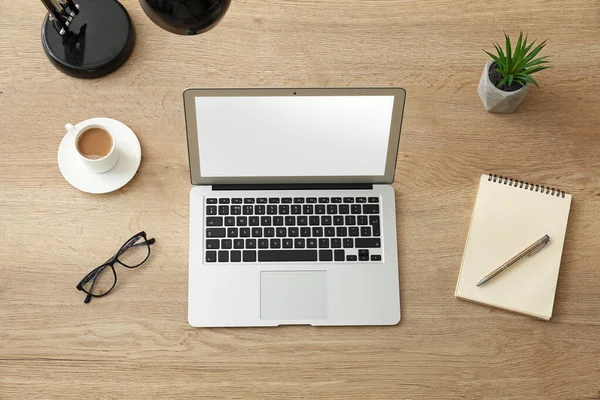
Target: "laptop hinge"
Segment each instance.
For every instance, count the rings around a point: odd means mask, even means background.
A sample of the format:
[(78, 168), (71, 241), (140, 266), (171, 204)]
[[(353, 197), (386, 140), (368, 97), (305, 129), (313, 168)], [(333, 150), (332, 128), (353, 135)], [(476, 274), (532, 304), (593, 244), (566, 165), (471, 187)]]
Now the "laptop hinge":
[(256, 190), (258, 191), (263, 190), (373, 190), (373, 184), (369, 183), (358, 183), (320, 184), (315, 184), (220, 184), (212, 185), (212, 189), (216, 191)]

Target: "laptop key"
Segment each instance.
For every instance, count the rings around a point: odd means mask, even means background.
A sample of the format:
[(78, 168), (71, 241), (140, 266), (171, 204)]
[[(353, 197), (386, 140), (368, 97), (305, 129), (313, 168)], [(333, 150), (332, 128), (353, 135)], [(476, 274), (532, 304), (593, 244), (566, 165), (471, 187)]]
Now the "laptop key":
[(207, 251), (205, 255), (205, 261), (208, 262), (216, 262), (217, 260), (217, 252), (215, 251)]
[(281, 248), (281, 239), (270, 239), (270, 248), (273, 249), (277, 249)]
[(373, 215), (369, 216), (369, 224), (371, 225), (375, 225), (380, 223), (380, 220), (378, 215)]
[(317, 204), (319, 205), (315, 205), (315, 214), (325, 214), (326, 208), (325, 210), (325, 205), (321, 204)]
[(244, 216), (241, 216), (236, 218), (236, 225), (239, 226), (247, 226), (248, 222), (248, 218)]
[(207, 237), (216, 238), (222, 238), (226, 237), (226, 229), (224, 228), (207, 228), (206, 231), (206, 235)]
[(304, 226), (308, 225), (308, 220), (307, 216), (298, 216), (297, 219), (297, 225), (300, 226)]
[(217, 199), (215, 198), (207, 198), (206, 201), (207, 204), (217, 204)]
[(285, 248), (292, 248), (293, 246), (293, 240), (291, 239), (283, 239), (282, 242), (282, 247)]
[(262, 204), (266, 204), (267, 202), (267, 198), (258, 198), (256, 199), (257, 203)]
[(367, 226), (366, 227), (362, 227), (360, 228), (361, 232), (361, 236), (368, 237), (372, 236), (371, 235), (371, 227)]
[(294, 216), (286, 216), (285, 219), (285, 225), (288, 226), (292, 226), (296, 225), (296, 217)]
[(367, 216), (362, 215), (357, 217), (357, 224), (360, 225), (367, 225), (368, 223), (368, 221)]
[(233, 217), (225, 217), (225, 226), (235, 226), (235, 218)]
[(329, 203), (329, 198), (323, 197), (319, 197), (319, 200), (318, 198), (319, 203)]
[(270, 216), (263, 216), (260, 218), (261, 222), (261, 226), (271, 226), (271, 224), (272, 220)]
[(342, 247), (341, 243), (341, 239), (339, 238), (332, 238), (331, 241), (331, 248), (340, 248)]
[(380, 226), (378, 225), (373, 225), (372, 228), (372, 236), (380, 236)]
[(330, 214), (337, 214), (337, 209), (338, 211), (337, 205), (333, 204), (327, 206), (327, 213)]
[(230, 262), (240, 262), (241, 260), (241, 251), (237, 250), (237, 251), (235, 250), (230, 252)]
[(305, 202), (304, 198), (294, 198), (294, 203), (299, 204), (301, 204)]
[(334, 216), (333, 219), (333, 224), (336, 225), (344, 225), (344, 217), (340, 216)]
[(379, 205), (377, 204), (368, 204), (370, 205), (365, 205), (363, 206), (363, 210), (364, 214), (379, 214), (380, 210), (379, 209)]
[(335, 250), (334, 253), (334, 260), (337, 261), (345, 261), (345, 251), (343, 250)]
[(240, 237), (244, 237), (246, 238), (251, 236), (251, 233), (250, 228), (240, 228)]
[(262, 228), (252, 228), (252, 237), (261, 237), (263, 236), (263, 232)]
[(280, 199), (278, 198), (269, 198), (269, 203), (272, 204), (276, 204), (280, 203)]
[(267, 208), (267, 214), (269, 215), (273, 215), (277, 214), (277, 206), (275, 205), (268, 205)]
[(215, 249), (219, 249), (220, 245), (220, 241), (217, 239), (207, 239), (206, 242), (206, 249), (211, 249), (211, 250)]
[(348, 228), (349, 236), (355, 237), (360, 235), (360, 232), (358, 227), (350, 227)]
[(273, 225), (276, 226), (283, 226), (284, 224), (284, 220), (282, 216), (274, 216), (273, 219)]
[(249, 225), (252, 226), (259, 226), (260, 218), (256, 216), (252, 216), (250, 217), (249, 218)]
[(219, 251), (218, 254), (218, 261), (221, 262), (228, 262), (229, 260), (229, 252), (227, 251)]
[(377, 203), (379, 202), (379, 198), (377, 197), (369, 197), (368, 200), (369, 203)]
[(206, 214), (209, 215), (217, 215), (217, 206), (207, 206), (206, 209)]
[(361, 256), (368, 256), (369, 254), (369, 250), (363, 249), (361, 249), (358, 251), (358, 255)]
[(319, 261), (333, 261), (333, 254), (332, 250), (319, 250)]
[[(343, 241), (343, 247), (346, 248), (353, 248), (354, 246), (354, 240), (351, 238), (344, 238)], [(365, 246), (360, 246), (363, 247), (367, 247)]]
[(313, 238), (308, 238), (306, 242), (308, 248), (317, 248), (318, 242), (317, 244), (317, 239)]
[(232, 200), (232, 204), (241, 204), (243, 203), (243, 199), (241, 198), (233, 198)]
[(338, 197), (332, 197), (331, 199), (331, 203), (342, 203), (342, 198)]
[(250, 215), (254, 213), (254, 209), (252, 205), (244, 205), (243, 208), (243, 214), (246, 215)]
[(320, 223), (320, 218), (317, 216), (310, 216), (309, 219), (309, 225), (314, 226), (318, 226)]
[(303, 237), (310, 237), (311, 235), (311, 228), (307, 227), (304, 227), (300, 228), (300, 236)]
[(336, 232), (334, 227), (329, 227), (329, 226), (324, 228), (324, 235), (327, 237), (334, 237)]
[(290, 213), (290, 209), (289, 205), (285, 204), (279, 206), (279, 214), (282, 215), (287, 215)]
[(234, 239), (234, 248), (237, 249), (243, 249), (244, 247), (244, 240), (242, 239)]
[(343, 205), (339, 205), (339, 214), (349, 214), (350, 212), (350, 210), (349, 205), (345, 204), (341, 204)]
[(341, 237), (346, 237), (347, 235), (347, 228), (345, 227), (337, 227), (336, 232), (336, 236)]
[(351, 206), (351, 213), (354, 214), (360, 214), (362, 209), (362, 206), (359, 204), (355, 204)]
[(223, 226), (223, 217), (207, 217), (206, 221), (207, 221), (206, 225), (209, 226)]
[(322, 237), (323, 235), (323, 228), (321, 227), (313, 227), (312, 230), (312, 236), (317, 237)]
[(255, 203), (255, 199), (253, 198), (244, 198), (244, 204), (253, 204)]
[(257, 258), (256, 251), (252, 250), (246, 250), (244, 251), (243, 252), (243, 261), (246, 262), (256, 262), (256, 256)]
[(275, 228), (271, 227), (267, 227), (265, 228), (264, 229), (264, 237), (274, 237), (275, 235)]
[(231, 249), (232, 247), (232, 240), (230, 239), (222, 239), (221, 242), (221, 249)]
[(279, 237), (286, 237), (287, 235), (287, 230), (288, 229), (280, 227), (282, 228), (276, 228), (276, 236)]
[(303, 214), (308, 215), (313, 214), (314, 212), (314, 206), (310, 204), (307, 204), (303, 206)]
[(292, 198), (289, 198), (285, 197), (287, 198), (282, 198), (282, 203), (292, 203)]
[(357, 256), (355, 255), (347, 255), (346, 257), (346, 261), (357, 261)]
[(361, 248), (365, 249), (370, 248), (380, 248), (381, 246), (381, 240), (378, 238), (356, 238), (355, 240), (355, 244), (357, 248)]
[(299, 205), (295, 204), (291, 206), (291, 213), (295, 215), (303, 213), (302, 212), (302, 207)]
[(344, 203), (354, 203), (354, 198), (350, 197), (344, 197), (343, 199)]
[(364, 197), (357, 197), (356, 199), (356, 203), (366, 203), (367, 201), (368, 200)]
[(320, 240), (319, 238), (319, 248), (329, 248), (329, 239), (325, 238), (321, 238)]
[(219, 215), (229, 215), (229, 206), (227, 205), (222, 205), (218, 207), (218, 211)]
[(244, 246), (248, 249), (255, 249), (257, 244), (257, 243), (256, 239), (246, 239), (246, 246)]
[(312, 203), (313, 204), (317, 203), (317, 198), (313, 197), (310, 197), (306, 199), (307, 204), (308, 203)]
[(331, 216), (322, 216), (321, 219), (321, 225), (331, 225), (332, 223), (332, 221)]
[(230, 209), (232, 215), (240, 215), (242, 212), (242, 206), (238, 205), (232, 205)]
[(258, 242), (258, 248), (261, 249), (265, 249), (269, 247), (268, 239), (259, 239)]
[(228, 228), (227, 231), (227, 236), (231, 238), (234, 238), (238, 237), (238, 228)]
[(356, 225), (356, 217), (354, 215), (350, 215), (345, 217), (345, 221), (346, 225)]
[(256, 205), (255, 208), (255, 214), (258, 215), (264, 215), (266, 213), (266, 209), (265, 205), (261, 205)]
[(230, 203), (230, 199), (228, 198), (219, 198), (219, 204), (228, 204)]
[(288, 237), (298, 237), (299, 235), (299, 228), (295, 227), (291, 227), (289, 228), (288, 229)]
[(371, 261), (381, 261), (382, 259), (381, 255), (371, 255)]
[(297, 248), (305, 248), (305, 239), (298, 238), (300, 239), (294, 239), (294, 247)]
[(259, 262), (304, 262), (317, 261), (317, 250), (262, 250), (258, 252), (258, 258)]

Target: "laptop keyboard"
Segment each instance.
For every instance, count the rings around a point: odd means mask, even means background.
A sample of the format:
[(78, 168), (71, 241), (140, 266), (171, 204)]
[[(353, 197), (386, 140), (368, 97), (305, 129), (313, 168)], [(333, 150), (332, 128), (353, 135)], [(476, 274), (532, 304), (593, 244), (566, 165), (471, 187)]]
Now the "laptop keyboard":
[(297, 262), (382, 262), (382, 248), (380, 221), (380, 197), (233, 197), (231, 198), (205, 198), (206, 229), (205, 234), (205, 262), (210, 263)]

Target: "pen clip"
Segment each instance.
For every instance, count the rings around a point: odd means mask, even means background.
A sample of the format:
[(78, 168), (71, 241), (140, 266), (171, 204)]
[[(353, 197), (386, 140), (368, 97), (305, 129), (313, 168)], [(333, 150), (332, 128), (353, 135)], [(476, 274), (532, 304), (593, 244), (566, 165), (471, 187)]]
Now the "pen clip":
[(542, 242), (528, 254), (528, 256), (532, 256), (538, 252), (542, 249), (549, 243), (550, 239), (547, 235), (542, 238)]

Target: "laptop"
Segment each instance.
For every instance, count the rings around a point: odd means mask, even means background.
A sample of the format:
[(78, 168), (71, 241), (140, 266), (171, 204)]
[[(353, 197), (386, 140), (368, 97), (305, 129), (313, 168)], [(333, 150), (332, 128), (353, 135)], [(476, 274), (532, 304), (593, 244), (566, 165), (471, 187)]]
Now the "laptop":
[(394, 325), (400, 321), (400, 310), (395, 193), (391, 185), (394, 179), (406, 92), (399, 88), (302, 89), (186, 89), (184, 98), (191, 181), (190, 210), (188, 322), (195, 327), (244, 327), (294, 325), (330, 326), (335, 325)]

